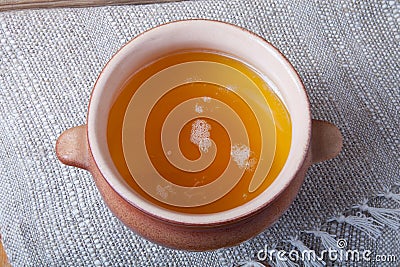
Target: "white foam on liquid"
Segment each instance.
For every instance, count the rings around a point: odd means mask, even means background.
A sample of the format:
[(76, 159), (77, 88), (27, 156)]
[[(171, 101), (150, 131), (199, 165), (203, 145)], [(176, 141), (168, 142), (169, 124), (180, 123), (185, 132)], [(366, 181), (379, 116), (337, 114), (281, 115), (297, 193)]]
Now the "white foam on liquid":
[(252, 170), (256, 162), (256, 158), (251, 157), (252, 152), (249, 147), (243, 144), (236, 144), (231, 147), (231, 156), (234, 162), (236, 163), (239, 168), (248, 170)]
[(203, 106), (196, 104), (195, 107), (195, 111), (198, 113), (203, 113), (204, 109), (203, 111)]
[(204, 95), (203, 100), (205, 103), (210, 103), (211, 102), (211, 98), (207, 96), (205, 96)]
[(209, 125), (206, 121), (201, 119), (197, 119), (197, 120), (193, 122), (192, 127), (190, 141), (198, 146), (201, 151), (206, 152), (207, 152), (211, 145), (210, 135), (211, 125)]

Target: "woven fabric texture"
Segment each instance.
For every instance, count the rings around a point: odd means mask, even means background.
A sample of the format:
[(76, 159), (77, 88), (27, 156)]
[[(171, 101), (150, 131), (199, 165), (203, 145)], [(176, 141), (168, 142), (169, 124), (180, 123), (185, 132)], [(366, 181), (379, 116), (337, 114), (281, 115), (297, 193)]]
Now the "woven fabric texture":
[[(348, 248), (372, 250), (373, 255), (398, 255), (397, 261), (387, 262), (327, 262), (328, 266), (400, 266), (400, 235), (398, 230), (385, 226), (376, 240), (368, 236), (368, 232), (351, 224), (328, 220), (341, 214), (353, 216), (361, 214), (351, 208), (367, 199), (370, 206), (399, 211), (400, 197), (396, 203), (400, 178), (400, 144), (399, 139), (400, 119), (400, 3), (396, 1), (313, 1), (239, 0), (235, 1), (190, 1), (162, 4), (71, 9), (29, 10), (0, 13), (0, 232), (11, 265), (18, 266), (237, 266), (256, 259), (257, 251), (274, 244), (286, 249), (294, 248), (288, 240), (297, 239), (310, 248), (321, 250), (320, 238), (303, 232), (320, 229), (346, 240)], [(103, 66), (122, 45), (140, 33), (150, 28), (170, 21), (191, 18), (208, 18), (232, 23), (245, 28), (263, 37), (282, 51), (299, 73), (309, 94), (313, 118), (330, 121), (339, 127), (344, 137), (343, 152), (336, 158), (310, 167), (300, 192), (292, 206), (273, 226), (254, 238), (235, 247), (200, 253), (172, 250), (154, 244), (133, 233), (115, 218), (105, 205), (88, 172), (61, 164), (57, 159), (54, 150), (57, 137), (66, 129), (85, 123), (90, 92)], [(387, 190), (393, 192), (392, 197), (384, 197), (378, 194)], [(365, 220), (371, 215), (363, 211)]]

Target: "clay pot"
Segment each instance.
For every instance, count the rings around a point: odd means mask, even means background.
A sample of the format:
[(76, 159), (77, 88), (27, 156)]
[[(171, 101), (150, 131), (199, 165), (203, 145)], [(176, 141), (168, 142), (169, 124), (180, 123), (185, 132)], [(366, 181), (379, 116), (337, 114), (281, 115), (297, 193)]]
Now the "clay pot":
[[(210, 250), (235, 245), (257, 235), (276, 221), (288, 208), (295, 198), (303, 182), (308, 167), (313, 163), (333, 158), (340, 152), (342, 145), (342, 136), (338, 129), (328, 122), (311, 120), (308, 98), (302, 83), (295, 70), (279, 51), (266, 41), (251, 33), (234, 25), (208, 20), (189, 20), (170, 23), (154, 28), (135, 38), (121, 49), (109, 62), (101, 73), (93, 90), (89, 106), (87, 124), (66, 130), (59, 138), (56, 145), (56, 153), (62, 163), (85, 169), (90, 172), (106, 204), (116, 217), (132, 230), (149, 240), (170, 248), (198, 251)], [(184, 214), (164, 209), (145, 200), (127, 185), (116, 169), (108, 152), (106, 133), (108, 112), (115, 98), (120, 92), (122, 85), (134, 71), (161, 56), (182, 49), (205, 49), (224, 52), (246, 61), (268, 78), (278, 91), (291, 116), (292, 124), (292, 143), (287, 162), (275, 181), (259, 196), (245, 204), (230, 211), (213, 214), (199, 215)]]

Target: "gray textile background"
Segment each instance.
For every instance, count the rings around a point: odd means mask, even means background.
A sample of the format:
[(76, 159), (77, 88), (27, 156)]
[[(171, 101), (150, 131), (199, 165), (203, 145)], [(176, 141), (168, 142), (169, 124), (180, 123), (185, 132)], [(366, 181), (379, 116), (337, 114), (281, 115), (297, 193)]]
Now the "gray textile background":
[[(375, 242), (348, 224), (326, 223), (329, 218), (345, 211), (366, 198), (379, 207), (400, 208), (395, 202), (373, 196), (378, 192), (390, 187), (400, 180), (399, 130), (400, 84), (400, 3), (396, 1), (256, 1), (192, 1), (168, 4), (74, 9), (33, 10), (0, 13), (0, 231), (11, 265), (17, 266), (236, 266), (243, 261), (254, 259), (255, 254), (267, 244), (278, 243), (297, 235), (310, 248), (319, 249), (319, 240), (309, 235), (300, 234), (302, 230), (312, 230), (320, 227), (348, 241), (348, 247), (370, 249), (375, 253), (400, 255), (400, 232), (385, 227), (381, 237)], [(88, 172), (60, 164), (54, 153), (55, 141), (62, 131), (85, 122), (89, 94), (101, 69), (119, 47), (144, 30), (169, 21), (187, 18), (207, 18), (230, 22), (248, 29), (267, 39), (282, 51), (297, 69), (309, 93), (314, 118), (327, 120), (339, 126), (344, 136), (344, 149), (338, 158), (312, 166), (299, 195), (289, 210), (273, 227), (251, 240), (233, 248), (201, 253), (178, 251), (163, 248), (141, 238), (123, 226), (106, 208)], [(395, 263), (346, 263), (351, 266), (400, 266), (400, 256)]]

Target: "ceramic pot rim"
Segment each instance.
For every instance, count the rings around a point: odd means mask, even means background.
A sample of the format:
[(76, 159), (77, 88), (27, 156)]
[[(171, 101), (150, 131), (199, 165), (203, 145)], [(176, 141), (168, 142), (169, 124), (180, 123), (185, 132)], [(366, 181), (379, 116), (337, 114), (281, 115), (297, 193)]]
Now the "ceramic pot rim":
[[(242, 28), (227, 23), (209, 20), (185, 20), (173, 22), (156, 27), (137, 36), (120, 49), (107, 64), (99, 75), (91, 95), (87, 118), (89, 146), (95, 163), (100, 172), (115, 191), (132, 205), (156, 218), (178, 224), (195, 225), (209, 225), (222, 224), (243, 219), (271, 204), (274, 200), (291, 182), (299, 170), (308, 167), (303, 165), (308, 151), (311, 129), (311, 120), (309, 102), (303, 85), (295, 69), (279, 50), (262, 38)], [(125, 64), (144, 64), (146, 59), (143, 55), (152, 44), (160, 45), (161, 41), (168, 51), (184, 41), (186, 46), (194, 47), (203, 41), (203, 45), (216, 46), (220, 45), (220, 50), (226, 46), (227, 51), (245, 60), (259, 71), (271, 78), (271, 82), (279, 88), (283, 85), (288, 89), (277, 91), (290, 112), (292, 121), (292, 143), (287, 162), (274, 182), (262, 193), (254, 199), (236, 208), (226, 211), (209, 214), (184, 214), (165, 209), (149, 202), (139, 195), (125, 182), (116, 169), (109, 154), (106, 140), (107, 114), (117, 94), (109, 88), (120, 88), (122, 84), (132, 72), (132, 68), (127, 68)], [(133, 60), (127, 63), (127, 58)], [(152, 52), (155, 57), (160, 56)], [(263, 73), (264, 69), (270, 73)], [(115, 78), (125, 76), (123, 79)]]

